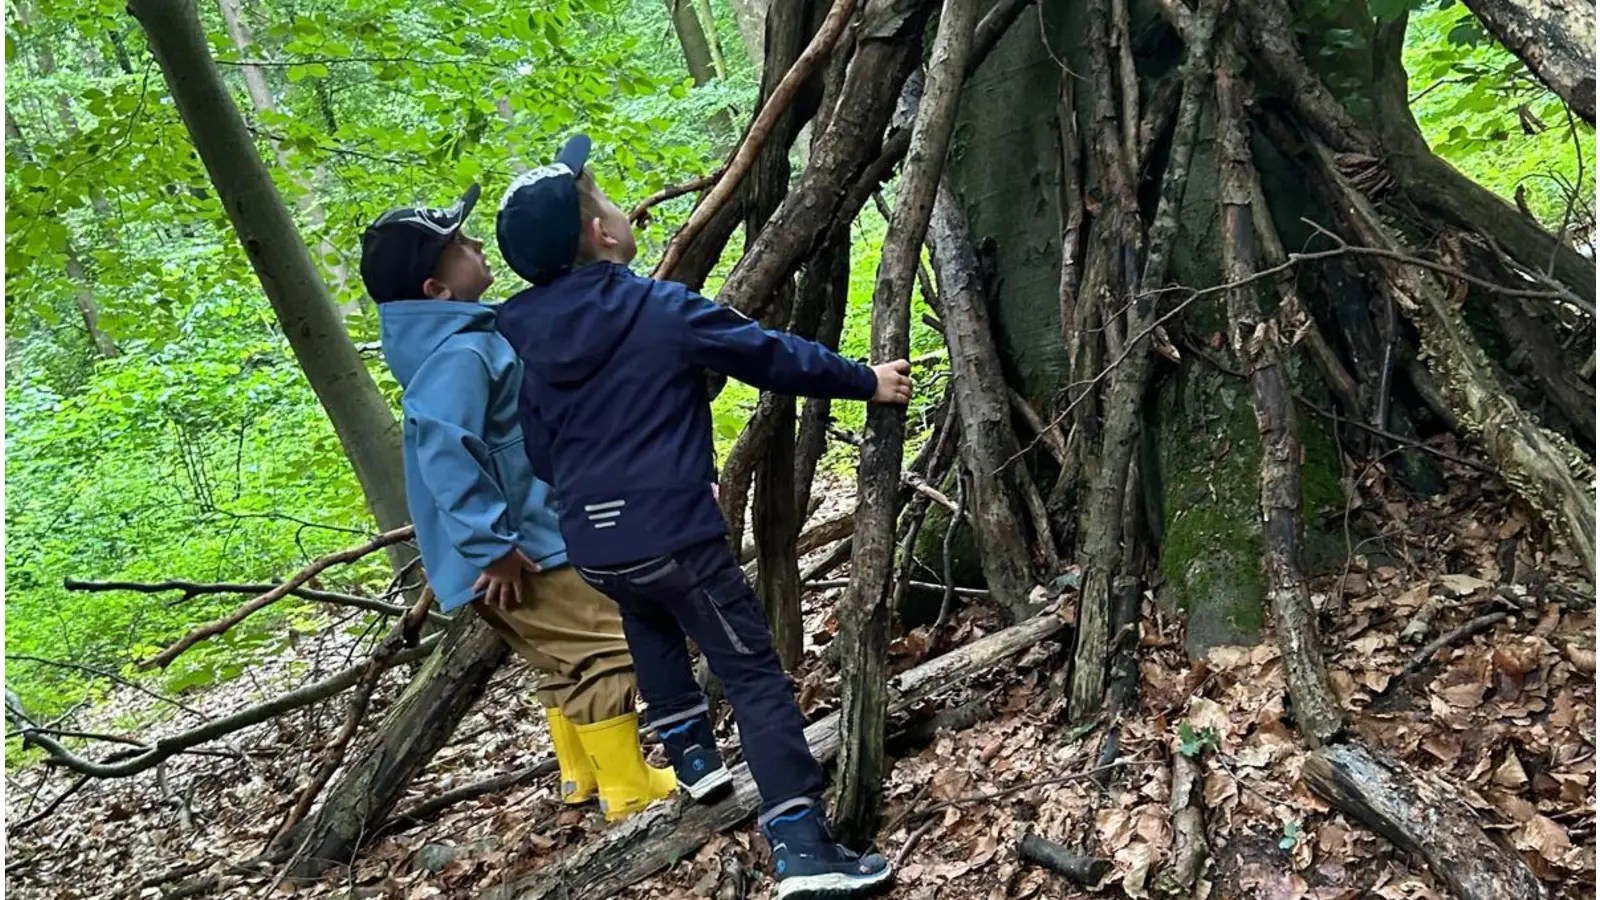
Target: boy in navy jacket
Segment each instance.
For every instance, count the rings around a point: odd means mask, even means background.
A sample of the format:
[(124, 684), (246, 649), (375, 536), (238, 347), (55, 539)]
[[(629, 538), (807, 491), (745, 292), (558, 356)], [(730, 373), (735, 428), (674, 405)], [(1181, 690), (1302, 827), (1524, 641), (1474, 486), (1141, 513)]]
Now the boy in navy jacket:
[(616, 604), (589, 586), (569, 565), (546, 483), (534, 479), (524, 448), (518, 410), (522, 366), (495, 327), (495, 311), (477, 302), (493, 280), (479, 242), (461, 231), (480, 191), (474, 184), (458, 204), (446, 209), (399, 208), (382, 215), (364, 234), (361, 267), (364, 284), (378, 305), (383, 355), (403, 388), (404, 465), (408, 505), (427, 577), (445, 612), (471, 604), (510, 646), (536, 667), (550, 673), (537, 692), (546, 710), (562, 780), (562, 800), (573, 805), (598, 796), (607, 819), (620, 819), (675, 791), (673, 773), (646, 765), (639, 746), (634, 672)]
[(505, 195), (496, 221), (499, 246), (511, 268), (532, 284), (503, 306), (497, 324), (524, 363), (523, 416), (533, 470), (557, 490), (562, 534), (581, 575), (619, 603), (652, 726), (668, 750), (681, 788), (701, 800), (731, 782), (710, 728), (707, 701), (693, 678), (685, 637), (693, 639), (727, 689), (750, 770), (763, 798), (762, 829), (772, 845), (780, 898), (855, 895), (887, 883), (890, 864), (877, 854), (860, 857), (833, 841), (821, 806), (823, 776), (804, 739), (802, 715), (773, 647), (768, 620), (726, 541), (726, 525), (712, 494), (716, 475), (706, 371), (713, 370), (777, 393), (904, 404), (912, 395), (907, 361), (870, 367), (852, 362), (818, 344), (770, 330), (675, 283), (650, 280), (627, 268), (637, 249), (626, 214), (599, 190), (585, 166), (591, 142), (581, 134), (568, 142), (555, 163), (518, 176)]

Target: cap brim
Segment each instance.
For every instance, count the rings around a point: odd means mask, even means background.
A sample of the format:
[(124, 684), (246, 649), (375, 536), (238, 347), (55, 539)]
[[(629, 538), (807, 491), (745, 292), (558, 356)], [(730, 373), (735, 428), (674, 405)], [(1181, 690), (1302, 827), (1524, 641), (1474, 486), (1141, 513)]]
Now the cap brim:
[(461, 210), (456, 226), (457, 231), (464, 226), (480, 197), (481, 193), (481, 185), (476, 182), (472, 182), (459, 200)]
[(586, 164), (592, 145), (591, 139), (585, 134), (579, 133), (570, 138), (563, 147), (557, 158), (557, 162), (565, 164), (575, 177), (581, 174)]

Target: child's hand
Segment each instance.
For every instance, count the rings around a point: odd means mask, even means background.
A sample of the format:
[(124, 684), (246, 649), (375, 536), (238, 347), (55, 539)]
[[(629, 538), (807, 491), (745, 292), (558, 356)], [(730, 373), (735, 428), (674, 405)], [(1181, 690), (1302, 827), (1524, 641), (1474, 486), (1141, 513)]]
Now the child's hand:
[(486, 568), (474, 584), (474, 593), (481, 593), (484, 602), (503, 611), (509, 611), (521, 605), (523, 597), (522, 576), (524, 572), (537, 573), (542, 570), (519, 550), (513, 550)]
[(901, 405), (907, 404), (912, 397), (913, 387), (909, 375), (911, 367), (907, 360), (903, 359), (871, 367), (877, 378), (877, 389), (870, 402)]

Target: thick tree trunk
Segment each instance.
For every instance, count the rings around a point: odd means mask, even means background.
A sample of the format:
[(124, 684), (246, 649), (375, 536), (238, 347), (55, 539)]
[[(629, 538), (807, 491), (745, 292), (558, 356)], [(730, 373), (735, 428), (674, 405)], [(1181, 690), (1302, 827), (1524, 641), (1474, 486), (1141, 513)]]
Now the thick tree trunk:
[(1595, 124), (1595, 5), (1584, 0), (1463, 0), (1488, 30), (1508, 49), (1520, 58), (1549, 89), (1562, 97), (1579, 116), (1591, 125)]
[[(1090, 716), (1100, 707), (1103, 697), (1112, 588), (1122, 568), (1123, 505), (1151, 364), (1151, 340), (1145, 339), (1155, 324), (1156, 293), (1165, 281), (1167, 262), (1178, 234), (1178, 215), (1189, 180), (1189, 166), (1210, 74), (1211, 42), (1218, 14), (1216, 1), (1202, 2), (1189, 35), (1178, 118), (1158, 204), (1146, 243), (1149, 249), (1142, 274), (1135, 282), (1122, 260), (1137, 254), (1141, 225), (1132, 182), (1134, 161), (1123, 157), (1117, 139), (1116, 113), (1112, 101), (1110, 63), (1103, 50), (1106, 26), (1103, 0), (1090, 9), (1091, 50), (1096, 97), (1092, 143), (1105, 191), (1115, 199), (1103, 251), (1111, 277), (1107, 284), (1121, 284), (1120, 290), (1102, 295), (1117, 306), (1125, 306), (1122, 359), (1114, 363), (1104, 401), (1105, 415), (1098, 466), (1090, 478), (1086, 506), (1083, 551), (1084, 569), (1079, 610), (1079, 643), (1074, 655), (1070, 707), (1074, 719)], [(1102, 305), (1110, 321), (1118, 318), (1112, 308)]]
[[(356, 474), (374, 518), (385, 531), (408, 522), (400, 449), (400, 430), (389, 407), (344, 330), (313, 261), (269, 175), (209, 51), (208, 40), (192, 0), (133, 0), (129, 7), (141, 23), (181, 115), (293, 351), (328, 415)], [(390, 556), (398, 571), (410, 558), (404, 549)]]
[(746, 53), (752, 64), (764, 75), (763, 56), (763, 38), (765, 23), (772, 0), (730, 0), (737, 27)]
[[(691, 856), (714, 834), (734, 827), (756, 814), (761, 800), (745, 765), (733, 767), (734, 786), (728, 798), (712, 805), (697, 805), (684, 798), (669, 800), (639, 814), (561, 860), (512, 883), (489, 891), (484, 900), (601, 900), (619, 895), (624, 889)], [(1057, 635), (1066, 626), (1057, 615), (1047, 614), (987, 636), (890, 679), (886, 685), (889, 712), (896, 714), (1009, 660), (1017, 654)], [(805, 729), (812, 753), (824, 763), (840, 751), (841, 714), (834, 713)]]
[[(905, 407), (873, 404), (868, 409), (858, 487), (858, 507), (850, 586), (841, 602), (843, 754), (836, 820), (844, 841), (865, 844), (875, 832), (882, 787), (886, 697), (884, 691), (895, 530), (905, 431)], [(926, 90), (919, 104), (897, 203), (886, 234), (873, 297), (872, 353), (881, 362), (909, 356), (910, 298), (950, 140), (976, 21), (976, 0), (944, 0), (930, 59)]]
[(296, 877), (315, 877), (334, 865), (348, 865), (365, 839), (376, 834), (410, 783), (446, 742), (506, 657), (508, 649), (503, 640), (469, 608), (459, 610), (440, 643), (364, 745), (350, 757), (339, 780), (334, 783), (321, 807), (280, 841), (280, 849), (297, 854)]

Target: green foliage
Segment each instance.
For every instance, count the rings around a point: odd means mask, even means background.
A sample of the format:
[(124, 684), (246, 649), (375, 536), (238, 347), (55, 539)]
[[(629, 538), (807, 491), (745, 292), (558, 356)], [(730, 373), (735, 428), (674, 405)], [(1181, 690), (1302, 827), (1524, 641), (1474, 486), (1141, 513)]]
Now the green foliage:
[(1187, 757), (1194, 758), (1205, 752), (1215, 752), (1220, 746), (1218, 736), (1212, 726), (1205, 726), (1197, 731), (1187, 720), (1179, 724), (1178, 732), (1179, 742), (1179, 752)]
[(1280, 849), (1292, 851), (1304, 837), (1302, 830), (1302, 823), (1297, 819), (1286, 819), (1283, 824), (1282, 836), (1279, 842)]
[(1410, 16), (1404, 60), (1410, 79), (1413, 113), (1435, 152), (1476, 181), (1509, 199), (1522, 189), (1528, 207), (1549, 229), (1559, 229), (1573, 201), (1577, 215), (1592, 207), (1596, 143), (1593, 128), (1570, 116), (1561, 100), (1533, 78), (1521, 61), (1491, 40), (1470, 10), (1460, 4), (1444, 3)]

